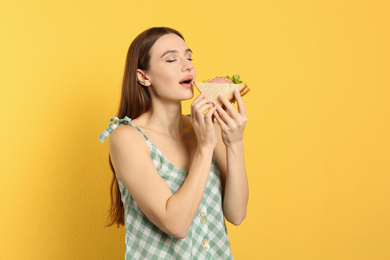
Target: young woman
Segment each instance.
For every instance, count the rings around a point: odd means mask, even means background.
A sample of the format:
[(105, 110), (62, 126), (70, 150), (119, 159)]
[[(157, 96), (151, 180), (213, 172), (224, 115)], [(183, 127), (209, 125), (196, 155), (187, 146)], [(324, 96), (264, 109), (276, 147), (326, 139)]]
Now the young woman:
[(182, 115), (181, 101), (191, 99), (193, 95), (193, 84), (197, 73), (192, 62), (192, 52), (186, 44), (182, 35), (171, 28), (159, 27), (146, 30), (133, 40), (128, 52), (124, 76), (118, 117), (111, 119), (109, 128), (105, 130), (99, 138), (102, 142), (111, 134), (109, 148), (114, 175), (111, 192), (112, 204), (109, 224), (124, 224), (126, 232), (126, 259), (233, 259), (224, 219), (235, 225), (239, 225), (245, 219), (248, 199), (248, 187), (245, 166), (243, 143), (243, 133), (247, 119), (244, 104), (239, 93), (234, 93), (238, 106), (238, 112), (226, 98), (220, 97), (224, 107), (212, 103), (201, 94), (191, 104), (191, 117)]

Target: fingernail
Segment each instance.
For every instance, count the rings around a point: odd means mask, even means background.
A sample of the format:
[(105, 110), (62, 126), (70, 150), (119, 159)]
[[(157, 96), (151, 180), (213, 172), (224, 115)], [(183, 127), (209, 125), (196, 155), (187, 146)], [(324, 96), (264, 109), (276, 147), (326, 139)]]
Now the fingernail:
[(236, 88), (235, 93), (239, 93), (239, 92)]
[(215, 100), (214, 102), (213, 100), (212, 105), (215, 106), (216, 104)]
[(219, 98), (222, 98), (224, 96), (220, 95), (219, 94)]

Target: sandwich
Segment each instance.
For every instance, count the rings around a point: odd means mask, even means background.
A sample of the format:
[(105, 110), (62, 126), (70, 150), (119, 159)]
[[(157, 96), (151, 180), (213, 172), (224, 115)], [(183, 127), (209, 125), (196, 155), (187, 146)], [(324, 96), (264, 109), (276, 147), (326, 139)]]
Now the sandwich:
[(219, 94), (225, 97), (231, 102), (235, 102), (234, 93), (235, 90), (238, 90), (242, 97), (250, 91), (250, 90), (245, 83), (242, 82), (239, 75), (235, 75), (232, 77), (217, 77), (202, 83), (196, 82), (194, 83), (195, 87), (200, 91), (198, 92), (204, 93), (205, 97), (212, 101), (214, 101), (220, 105), (223, 106), (219, 98)]

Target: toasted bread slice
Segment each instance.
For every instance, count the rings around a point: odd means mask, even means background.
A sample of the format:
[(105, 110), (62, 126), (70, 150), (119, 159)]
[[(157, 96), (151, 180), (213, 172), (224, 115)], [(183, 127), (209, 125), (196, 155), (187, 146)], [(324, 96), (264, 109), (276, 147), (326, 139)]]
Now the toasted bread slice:
[(250, 89), (249, 89), (245, 83), (238, 84), (230, 83), (203, 83), (195, 82), (195, 85), (199, 92), (204, 93), (206, 98), (216, 102), (222, 106), (222, 104), (218, 97), (220, 95), (222, 95), (227, 98), (230, 102), (234, 102), (234, 92), (236, 89), (240, 92), (242, 96), (248, 93)]

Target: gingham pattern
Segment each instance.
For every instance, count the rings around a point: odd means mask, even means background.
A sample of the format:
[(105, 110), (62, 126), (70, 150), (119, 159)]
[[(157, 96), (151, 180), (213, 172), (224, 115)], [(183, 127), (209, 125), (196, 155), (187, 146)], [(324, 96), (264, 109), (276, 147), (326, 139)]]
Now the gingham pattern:
[[(179, 239), (169, 236), (153, 224), (142, 212), (130, 194), (121, 180), (117, 179), (121, 193), (122, 201), (125, 208), (126, 254), (125, 259), (172, 260), (190, 259), (195, 260), (201, 259), (226, 260), (232, 259), (231, 251), (222, 209), (222, 193), (221, 182), (215, 156), (213, 156), (208, 181), (202, 201), (190, 227), (188, 234), (184, 239)], [(118, 125), (123, 124), (129, 125), (135, 127), (143, 136), (149, 146), (150, 156), (156, 168), (160, 175), (169, 187), (173, 193), (177, 192), (183, 183), (188, 173), (170, 163), (162, 153), (140, 129), (134, 125), (130, 123), (131, 119), (127, 117), (120, 119), (115, 117), (110, 120), (109, 128), (106, 129), (98, 139), (104, 141), (108, 136)]]
[(104, 130), (100, 136), (97, 138), (103, 143), (112, 132), (113, 130), (121, 124), (130, 124), (131, 119), (128, 117), (126, 116), (122, 119), (117, 118), (119, 117), (114, 117), (110, 119), (109, 126), (106, 130)]

